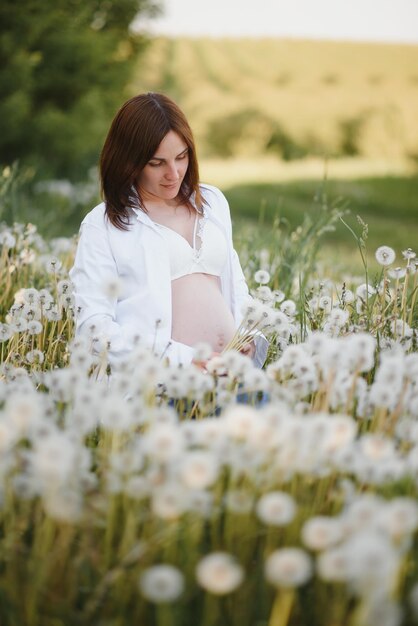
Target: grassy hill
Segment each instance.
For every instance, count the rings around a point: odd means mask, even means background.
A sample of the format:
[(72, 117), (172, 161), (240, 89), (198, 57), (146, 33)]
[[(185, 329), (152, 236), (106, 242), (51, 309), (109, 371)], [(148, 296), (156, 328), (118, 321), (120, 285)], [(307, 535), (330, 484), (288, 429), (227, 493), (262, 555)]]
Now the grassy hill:
[(173, 97), (187, 113), (198, 140), (201, 156), (232, 156), (264, 153), (269, 151), (289, 160), (311, 154), (334, 156), (360, 154), (368, 157), (392, 159), (406, 156), (418, 156), (418, 46), (406, 45), (349, 43), (271, 39), (156, 38), (142, 59), (132, 88), (133, 92), (152, 90), (165, 92)]
[[(398, 250), (417, 245), (418, 219), (418, 46), (403, 45), (270, 39), (156, 38), (141, 61), (131, 91), (162, 91), (173, 97), (188, 115), (197, 140), (203, 180), (219, 185), (228, 197), (236, 224), (252, 220), (267, 238), (275, 216), (281, 216), (291, 228), (300, 223), (306, 213), (315, 218), (315, 198), (322, 187), (326, 157), (328, 164), (327, 200), (331, 206), (342, 206), (352, 212), (347, 221), (358, 231), (357, 214), (369, 225), (369, 243), (371, 252), (381, 244), (393, 245)], [(355, 251), (356, 245), (348, 230), (342, 225), (326, 237), (331, 249)], [(264, 226), (258, 220), (261, 209)]]

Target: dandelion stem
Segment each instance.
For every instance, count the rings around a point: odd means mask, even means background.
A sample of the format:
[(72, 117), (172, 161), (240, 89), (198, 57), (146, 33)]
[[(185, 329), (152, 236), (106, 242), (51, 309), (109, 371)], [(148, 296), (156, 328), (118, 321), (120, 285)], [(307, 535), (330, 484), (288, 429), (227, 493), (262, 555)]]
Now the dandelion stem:
[(268, 626), (288, 626), (290, 615), (292, 607), (294, 601), (295, 593), (293, 589), (288, 590), (282, 589), (277, 591), (272, 610), (268, 624)]

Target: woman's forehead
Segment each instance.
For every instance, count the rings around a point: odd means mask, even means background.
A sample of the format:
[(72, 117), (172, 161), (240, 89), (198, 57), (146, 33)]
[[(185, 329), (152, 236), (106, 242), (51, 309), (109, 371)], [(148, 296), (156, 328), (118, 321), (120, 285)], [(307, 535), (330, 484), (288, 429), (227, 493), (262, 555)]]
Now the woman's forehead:
[(188, 147), (183, 137), (176, 132), (171, 129), (165, 136), (159, 145), (154, 155), (155, 158), (162, 157), (160, 158), (165, 158), (165, 156), (177, 155), (184, 151)]

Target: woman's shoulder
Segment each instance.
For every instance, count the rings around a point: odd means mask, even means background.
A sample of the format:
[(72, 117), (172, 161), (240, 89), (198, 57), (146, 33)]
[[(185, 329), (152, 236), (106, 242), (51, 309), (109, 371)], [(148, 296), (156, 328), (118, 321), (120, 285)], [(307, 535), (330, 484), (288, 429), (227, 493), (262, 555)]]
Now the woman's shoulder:
[(83, 225), (87, 224), (87, 225), (96, 227), (104, 230), (107, 226), (108, 221), (106, 217), (106, 210), (105, 203), (101, 202), (86, 214), (84, 218), (81, 223)]
[(212, 185), (204, 183), (200, 183), (199, 186), (202, 196), (205, 201), (210, 208), (217, 209), (225, 210), (229, 212), (229, 207), (228, 202), (225, 196), (220, 189)]

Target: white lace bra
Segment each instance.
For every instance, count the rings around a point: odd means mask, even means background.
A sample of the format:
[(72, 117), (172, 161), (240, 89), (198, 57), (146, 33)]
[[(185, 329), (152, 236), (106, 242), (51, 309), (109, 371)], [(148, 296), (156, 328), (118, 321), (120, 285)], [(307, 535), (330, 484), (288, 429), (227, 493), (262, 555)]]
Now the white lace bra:
[[(181, 235), (171, 228), (158, 223), (154, 222), (165, 239), (169, 253), (171, 276), (171, 281), (191, 273), (203, 273), (220, 276), (227, 258), (227, 243), (224, 235), (219, 227), (208, 219), (204, 212), (201, 218), (196, 213), (193, 235), (193, 246)], [(198, 245), (197, 239), (201, 240)]]

